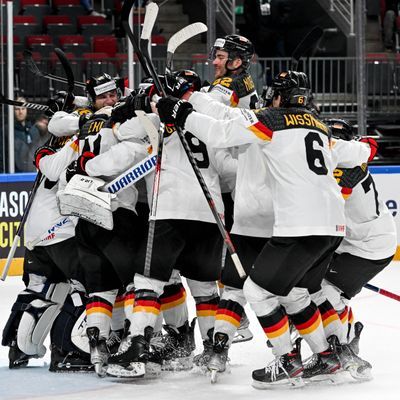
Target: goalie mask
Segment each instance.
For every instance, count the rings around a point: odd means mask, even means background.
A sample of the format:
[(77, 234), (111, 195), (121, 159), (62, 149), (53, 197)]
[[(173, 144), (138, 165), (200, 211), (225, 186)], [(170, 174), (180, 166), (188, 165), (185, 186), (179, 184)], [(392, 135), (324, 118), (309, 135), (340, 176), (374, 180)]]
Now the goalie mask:
[(104, 73), (96, 77), (92, 77), (86, 81), (86, 93), (92, 107), (95, 104), (97, 96), (111, 91), (116, 90), (118, 99), (120, 99), (123, 95), (125, 87), (124, 79), (119, 77), (112, 78), (108, 73)]
[(280, 106), (285, 107), (291, 107), (295, 106), (300, 107), (306, 107), (308, 103), (311, 91), (309, 80), (306, 74), (302, 72), (292, 71), (282, 71), (273, 79), (272, 88), (274, 92), (274, 97), (281, 96), (281, 101)]
[(354, 134), (353, 127), (350, 123), (349, 121), (341, 119), (337, 119), (333, 118), (335, 119), (328, 119), (324, 120), (324, 123), (330, 127), (332, 132), (332, 136), (335, 138), (344, 140), (349, 141), (353, 139), (354, 138)]
[(235, 34), (225, 36), (224, 38), (217, 38), (210, 52), (209, 56), (209, 60), (213, 61), (216, 57), (216, 54), (219, 49), (228, 53), (228, 59), (225, 67), (229, 71), (235, 71), (228, 68), (227, 64), (237, 58), (240, 58), (242, 61), (242, 65), (236, 69), (242, 68), (245, 70), (247, 70), (250, 64), (250, 62), (254, 54), (254, 46), (246, 37)]

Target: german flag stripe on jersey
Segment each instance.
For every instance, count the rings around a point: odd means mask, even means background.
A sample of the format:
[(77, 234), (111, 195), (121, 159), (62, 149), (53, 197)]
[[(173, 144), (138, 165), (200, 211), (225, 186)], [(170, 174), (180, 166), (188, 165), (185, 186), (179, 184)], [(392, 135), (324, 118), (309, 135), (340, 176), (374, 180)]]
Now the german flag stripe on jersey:
[(160, 311), (161, 306), (159, 301), (154, 299), (147, 299), (149, 300), (143, 299), (136, 299), (133, 310), (134, 314), (136, 312), (140, 312), (151, 313), (157, 315), (161, 312)]
[(218, 306), (218, 304), (213, 301), (214, 302), (206, 303), (200, 303), (196, 305), (196, 313), (198, 317), (204, 317), (215, 316)]
[(114, 303), (114, 308), (119, 308), (124, 307), (125, 297), (124, 295), (120, 296), (117, 296), (117, 297)]
[(220, 320), (228, 322), (235, 326), (237, 329), (240, 325), (241, 315), (240, 315), (229, 309), (223, 308), (218, 308), (215, 317), (216, 320)]
[(273, 135), (273, 131), (272, 131), (263, 124), (260, 122), (258, 122), (248, 127), (256, 136), (263, 140), (269, 141), (271, 140)]
[(185, 288), (181, 287), (179, 292), (174, 295), (170, 296), (166, 298), (160, 298), (161, 302), (161, 309), (162, 311), (170, 309), (175, 307), (184, 303), (186, 299), (186, 293)]
[(352, 309), (350, 306), (348, 313), (348, 323), (351, 324), (354, 322), (354, 318), (352, 310)]
[(125, 300), (124, 305), (125, 307), (134, 304), (135, 296), (134, 292), (128, 292), (125, 296)]
[(288, 317), (286, 314), (279, 322), (271, 326), (263, 326), (263, 328), (264, 332), (269, 339), (273, 339), (278, 337), (282, 335), (288, 331), (289, 329), (289, 324)]
[(325, 327), (329, 325), (331, 323), (339, 320), (339, 318), (336, 311), (332, 308), (332, 309), (326, 312), (321, 315), (323, 326)]
[(339, 314), (339, 317), (342, 323), (342, 324), (346, 324), (348, 321), (348, 307), (346, 306), (344, 310)]
[(107, 301), (96, 296), (90, 300), (89, 301), (86, 306), (86, 314), (88, 315), (96, 313), (101, 313), (106, 315), (110, 317), (111, 319), (112, 315), (112, 312), (113, 306)]
[(301, 335), (311, 334), (313, 332), (318, 329), (319, 325), (322, 323), (321, 316), (321, 315), (318, 309), (314, 312), (314, 313), (311, 318), (310, 318), (305, 322), (301, 324), (295, 324), (296, 327), (300, 334)]
[(342, 197), (346, 200), (352, 193), (353, 189), (344, 187), (342, 189), (341, 187), (341, 191)]
[(230, 98), (230, 106), (233, 107), (237, 107), (237, 106), (239, 102), (239, 97), (235, 91), (234, 90)]

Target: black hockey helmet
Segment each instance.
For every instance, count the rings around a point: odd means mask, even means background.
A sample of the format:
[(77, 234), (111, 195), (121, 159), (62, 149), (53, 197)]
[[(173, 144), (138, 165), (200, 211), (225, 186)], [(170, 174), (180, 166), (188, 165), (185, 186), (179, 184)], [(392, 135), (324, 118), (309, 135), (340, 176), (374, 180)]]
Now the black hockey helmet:
[(123, 96), (125, 88), (125, 83), (123, 78), (117, 77), (111, 77), (108, 73), (104, 73), (98, 76), (89, 78), (86, 82), (86, 89), (87, 95), (91, 103), (94, 104), (96, 100), (96, 96), (116, 89), (118, 98), (119, 99)]
[(173, 74), (178, 77), (184, 78), (190, 85), (191, 90), (195, 91), (199, 91), (202, 85), (201, 80), (199, 76), (195, 71), (188, 69), (182, 69), (184, 70), (179, 70), (174, 72)]
[(235, 34), (231, 34), (226, 36), (222, 38), (217, 38), (213, 46), (210, 51), (209, 58), (212, 62), (215, 59), (217, 50), (222, 50), (228, 52), (228, 62), (232, 61), (236, 58), (240, 58), (242, 61), (242, 68), (247, 69), (254, 54), (254, 47), (250, 40), (243, 36)]
[(282, 71), (272, 80), (272, 87), (274, 91), (274, 96), (281, 95), (281, 106), (285, 107), (296, 106), (303, 107), (307, 106), (308, 101), (311, 94), (311, 90), (309, 80), (306, 74), (302, 72), (292, 71)]
[(348, 141), (352, 140), (355, 137), (354, 132), (352, 124), (348, 121), (343, 119), (339, 119), (334, 118), (330, 119), (325, 119), (323, 122), (330, 127), (332, 132), (332, 136), (338, 139), (342, 139)]

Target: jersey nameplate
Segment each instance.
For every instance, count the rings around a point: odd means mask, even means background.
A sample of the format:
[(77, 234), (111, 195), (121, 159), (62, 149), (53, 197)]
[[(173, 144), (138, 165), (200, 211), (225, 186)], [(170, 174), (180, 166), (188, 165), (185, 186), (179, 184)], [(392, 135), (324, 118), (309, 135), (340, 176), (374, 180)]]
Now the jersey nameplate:
[(306, 114), (294, 113), (288, 113), (283, 115), (285, 128), (289, 129), (290, 128), (297, 128), (312, 127), (328, 135), (329, 130), (327, 126), (310, 114), (304, 113)]

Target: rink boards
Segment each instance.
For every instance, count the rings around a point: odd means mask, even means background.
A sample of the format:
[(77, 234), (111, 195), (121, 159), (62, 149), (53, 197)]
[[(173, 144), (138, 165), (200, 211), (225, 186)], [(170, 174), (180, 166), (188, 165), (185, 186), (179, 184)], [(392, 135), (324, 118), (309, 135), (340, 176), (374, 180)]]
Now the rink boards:
[[(28, 173), (24, 174), (0, 174), (0, 273), (2, 270), (11, 246), (26, 204), (28, 200), (29, 192), (35, 179), (36, 173)], [(400, 166), (369, 166), (370, 171), (373, 175), (380, 196), (385, 202), (387, 206), (394, 216), (398, 232), (400, 232), (400, 217), (399, 213), (400, 201)], [(9, 275), (20, 275), (22, 271), (23, 260), (24, 238), (22, 237), (16, 251), (14, 259), (10, 269)], [(398, 235), (398, 245), (395, 259), (400, 260), (400, 235)]]

